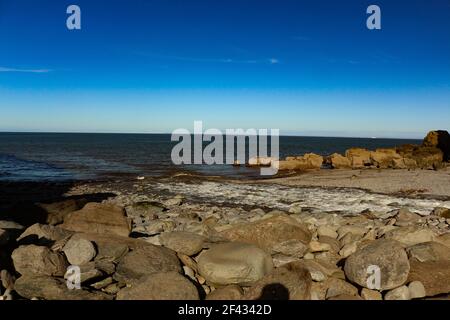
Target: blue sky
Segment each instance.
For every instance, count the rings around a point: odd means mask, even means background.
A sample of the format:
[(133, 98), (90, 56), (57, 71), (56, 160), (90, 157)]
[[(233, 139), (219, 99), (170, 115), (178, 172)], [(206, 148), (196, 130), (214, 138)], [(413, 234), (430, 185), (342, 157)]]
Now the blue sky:
[[(91, 0), (52, 1), (48, 0), (0, 0), (0, 131), (129, 132), (168, 132), (181, 127), (192, 129), (194, 120), (202, 120), (206, 128), (278, 128), (285, 134), (340, 136), (421, 137), (430, 129), (450, 129), (450, 0), (385, 1), (215, 0), (149, 0), (145, 1)], [(66, 7), (71, 4), (79, 4), (82, 14), (82, 30), (70, 31), (66, 28)], [(372, 4), (380, 5), (382, 14), (382, 30), (366, 29), (366, 8)]]

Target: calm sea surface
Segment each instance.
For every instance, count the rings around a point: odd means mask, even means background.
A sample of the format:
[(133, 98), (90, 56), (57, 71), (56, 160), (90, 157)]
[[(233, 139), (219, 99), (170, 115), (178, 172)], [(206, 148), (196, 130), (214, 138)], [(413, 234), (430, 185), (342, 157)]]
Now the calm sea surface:
[[(0, 180), (17, 181), (50, 181), (145, 176), (159, 176), (168, 174), (178, 171), (192, 171), (200, 174), (239, 177), (258, 176), (260, 170), (242, 167), (237, 168), (229, 165), (190, 165), (176, 166), (171, 163), (171, 151), (176, 142), (171, 142), (169, 134), (105, 134), (27, 133), (0, 133)], [(309, 152), (325, 155), (331, 154), (335, 152), (344, 153), (346, 149), (353, 147), (361, 147), (371, 149), (394, 146), (409, 143), (418, 144), (421, 140), (388, 139), (348, 138), (301, 137), (280, 137), (280, 156), (299, 155)]]

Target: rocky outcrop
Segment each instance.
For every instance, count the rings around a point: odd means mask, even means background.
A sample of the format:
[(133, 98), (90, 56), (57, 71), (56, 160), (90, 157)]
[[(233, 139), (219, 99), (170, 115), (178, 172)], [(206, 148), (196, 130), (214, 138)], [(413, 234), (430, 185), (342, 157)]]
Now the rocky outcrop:
[(450, 134), (446, 131), (442, 130), (439, 130), (435, 131), (430, 131), (424, 139), (423, 144), (424, 147), (434, 147), (440, 149), (443, 153), (443, 157), (444, 161), (450, 161)]
[(302, 156), (294, 157), (288, 157), (284, 160), (276, 161), (275, 166), (281, 171), (294, 170), (292, 171), (320, 170), (324, 160), (322, 156), (311, 153), (309, 153)]
[(329, 158), (329, 161), (332, 168), (335, 169), (347, 169), (352, 167), (350, 159), (337, 153), (333, 153)]
[(371, 153), (369, 150), (361, 148), (351, 148), (346, 151), (345, 155), (349, 160), (351, 164), (352, 168), (363, 168), (366, 166), (370, 166), (371, 164)]

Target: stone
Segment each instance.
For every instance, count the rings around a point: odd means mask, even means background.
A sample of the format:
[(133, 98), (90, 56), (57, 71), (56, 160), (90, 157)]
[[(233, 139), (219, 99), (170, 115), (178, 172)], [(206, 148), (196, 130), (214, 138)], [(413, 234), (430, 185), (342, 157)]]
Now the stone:
[(251, 284), (259, 280), (273, 269), (273, 263), (270, 255), (254, 245), (242, 243), (233, 242), (229, 243), (213, 245), (210, 249), (201, 253), (198, 259), (198, 269), (200, 274), (211, 284), (224, 285), (232, 284), (245, 285)]
[(450, 248), (440, 243), (436, 242), (427, 242), (421, 243), (407, 248), (407, 252), (410, 259), (414, 259), (420, 262), (433, 261), (446, 260), (450, 260)]
[(317, 228), (317, 235), (320, 237), (326, 236), (331, 238), (336, 239), (338, 238), (338, 234), (336, 231), (337, 229), (331, 226), (326, 225), (322, 225)]
[(122, 258), (117, 266), (116, 275), (123, 279), (126, 283), (133, 279), (138, 279), (143, 276), (161, 272), (170, 272), (172, 271), (180, 273), (182, 271), (180, 263), (175, 252), (169, 249), (148, 244), (147, 246), (138, 248), (128, 253)]
[(322, 243), (328, 244), (330, 246), (330, 250), (327, 251), (333, 251), (331, 252), (338, 253), (340, 250), (341, 246), (339, 242), (339, 241), (334, 238), (327, 236), (322, 236), (319, 236), (319, 242)]
[(384, 297), (385, 300), (409, 300), (411, 299), (409, 290), (407, 286), (401, 286), (399, 287), (394, 289), (386, 293)]
[(331, 250), (331, 246), (330, 245), (326, 243), (322, 243), (318, 241), (311, 241), (309, 244), (309, 248), (310, 252), (314, 253), (318, 252), (329, 251)]
[(142, 278), (134, 283), (129, 287), (120, 290), (117, 294), (117, 300), (199, 300), (199, 294), (194, 284), (177, 272), (159, 272)]
[(328, 284), (328, 288), (326, 291), (326, 299), (329, 299), (333, 297), (339, 296), (344, 294), (352, 296), (357, 296), (358, 294), (358, 290), (356, 287), (349, 283), (343, 280), (339, 279), (332, 279)]
[(346, 294), (341, 294), (343, 295), (334, 296), (328, 299), (329, 300), (342, 300), (346, 301), (353, 300), (363, 300), (362, 298), (356, 295), (357, 296)]
[(0, 229), (7, 230), (13, 229), (14, 230), (22, 230), (25, 228), (22, 225), (13, 221), (4, 220), (0, 220)]
[[(80, 273), (80, 281), (83, 285), (85, 282), (89, 282), (95, 279), (96, 279), (100, 278), (104, 276), (102, 272), (100, 270), (96, 269), (93, 269), (88, 271)], [(66, 274), (65, 277), (66, 279)]]
[(241, 300), (243, 296), (244, 292), (243, 292), (242, 288), (237, 285), (230, 285), (214, 290), (206, 296), (206, 300)]
[(420, 281), (425, 288), (427, 298), (428, 297), (436, 296), (437, 295), (450, 293), (450, 261), (432, 261), (422, 262), (411, 260), (410, 262), (411, 268), (408, 279), (411, 282), (416, 281)]
[(81, 210), (75, 211), (68, 214), (65, 219), (63, 224), (61, 226), (66, 229), (77, 232), (108, 234), (112, 234), (120, 236), (128, 237), (131, 231), (131, 221), (125, 216), (125, 210), (121, 207), (109, 204), (93, 203), (87, 203)]
[(308, 248), (309, 247), (299, 240), (292, 239), (294, 240), (288, 240), (277, 244), (272, 247), (272, 251), (271, 254), (280, 254), (297, 258), (302, 258), (305, 253), (307, 252)]
[(322, 165), (324, 160), (322, 156), (311, 153), (298, 157), (290, 157), (285, 160), (275, 161), (273, 162), (275, 167), (280, 171), (295, 170), (295, 171), (314, 170), (319, 170)]
[(430, 242), (435, 240), (437, 236), (432, 230), (425, 228), (417, 226), (410, 226), (408, 227), (400, 227), (388, 232), (383, 235), (385, 239), (395, 240), (401, 243), (405, 247), (413, 246), (413, 245), (426, 242)]
[(443, 152), (439, 148), (430, 146), (403, 145), (396, 148), (397, 152), (404, 158), (406, 164), (406, 159), (410, 159), (414, 161), (418, 168), (425, 169), (437, 169), (441, 167), (443, 162), (444, 156)]
[(32, 245), (25, 246), (21, 246), (13, 251), (12, 256), (13, 263), (16, 271), (22, 275), (37, 275), (58, 276), (62, 276), (65, 274), (68, 264), (63, 255), (50, 251), (47, 247)]
[(96, 254), (96, 250), (93, 244), (89, 241), (85, 239), (69, 239), (65, 245), (63, 249), (69, 263), (73, 265), (82, 265), (89, 262), (94, 258)]
[(290, 263), (275, 269), (270, 273), (266, 275), (252, 286), (248, 290), (244, 295), (243, 300), (309, 300), (312, 282), (310, 274), (302, 265), (296, 262)]
[(108, 277), (102, 280), (97, 282), (90, 285), (93, 288), (99, 290), (107, 287), (108, 286), (113, 283), (113, 279), (112, 277)]
[(411, 299), (413, 299), (426, 297), (426, 290), (423, 284), (419, 281), (413, 281), (408, 285), (409, 295)]
[(230, 228), (221, 232), (220, 235), (231, 241), (236, 241), (254, 244), (270, 253), (273, 247), (280, 243), (290, 240), (298, 240), (305, 244), (309, 243), (312, 237), (311, 233), (306, 226), (298, 222), (293, 218), (285, 214), (281, 214), (255, 222), (234, 225)]
[(91, 292), (84, 290), (69, 290), (64, 280), (40, 275), (23, 275), (15, 282), (15, 291), (22, 297), (27, 299), (38, 298), (48, 300), (113, 300), (112, 296), (99, 292)]
[(361, 297), (365, 300), (383, 300), (381, 293), (375, 290), (371, 290), (366, 288), (363, 288), (361, 291)]
[(293, 203), (290, 205), (289, 212), (289, 213), (294, 214), (298, 214), (302, 212), (302, 203)]
[(346, 169), (351, 168), (351, 164), (350, 160), (346, 157), (342, 156), (341, 154), (335, 153), (328, 157), (332, 167), (332, 168), (337, 169)]
[(137, 202), (127, 207), (126, 206), (126, 210), (127, 216), (140, 217), (148, 218), (149, 219), (153, 219), (157, 218), (160, 214), (167, 210), (164, 206), (164, 205), (158, 202), (152, 201), (140, 201), (142, 202)]
[(191, 256), (196, 254), (202, 250), (205, 239), (204, 237), (190, 232), (184, 232), (177, 231), (173, 232), (161, 233), (160, 240), (162, 245), (175, 251), (178, 253), (187, 254), (185, 255)]
[(1, 285), (6, 289), (13, 289), (15, 280), (15, 277), (10, 274), (7, 270), (4, 269), (0, 271), (0, 275)]
[(28, 244), (34, 243), (39, 244), (43, 244), (47, 245), (56, 241), (62, 240), (66, 238), (72, 236), (73, 232), (60, 228), (62, 227), (47, 225), (36, 223), (25, 230), (20, 236), (17, 240), (19, 243)]
[(450, 135), (448, 131), (442, 130), (438, 130), (436, 131), (432, 131), (428, 133), (423, 142), (423, 146), (428, 147), (435, 147), (439, 149), (443, 152), (443, 160), (446, 161), (450, 161)]
[(339, 254), (342, 258), (346, 258), (355, 253), (358, 249), (358, 241), (355, 241), (344, 245), (340, 251), (339, 250)]
[(389, 290), (400, 286), (404, 284), (408, 278), (410, 267), (407, 255), (401, 244), (393, 240), (376, 240), (355, 252), (346, 259), (344, 268), (345, 274), (350, 281), (366, 288), (373, 289), (369, 287), (368, 278), (370, 277), (369, 266), (376, 266), (380, 269), (381, 275), (381, 279), (380, 290)]
[(398, 226), (403, 227), (411, 225), (417, 223), (418, 220), (421, 219), (421, 216), (417, 214), (411, 212), (406, 208), (401, 208), (396, 216), (396, 221), (395, 225)]
[(435, 239), (435, 241), (444, 245), (450, 248), (450, 233), (446, 233), (446, 234), (441, 235)]
[(448, 208), (442, 207), (438, 207), (433, 210), (432, 214), (439, 217), (446, 218), (446, 219), (450, 218), (450, 209)]
[(176, 196), (172, 198), (165, 201), (164, 201), (163, 205), (167, 207), (173, 207), (180, 206), (182, 204), (183, 200), (183, 196), (179, 195), (176, 195)]

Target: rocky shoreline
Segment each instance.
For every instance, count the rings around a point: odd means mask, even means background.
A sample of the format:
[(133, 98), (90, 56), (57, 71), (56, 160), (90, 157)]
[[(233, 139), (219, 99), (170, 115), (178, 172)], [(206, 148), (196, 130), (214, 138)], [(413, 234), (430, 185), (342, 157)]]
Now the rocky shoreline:
[[(173, 195), (174, 189), (165, 192), (146, 180), (120, 185), (116, 183), (87, 184), (76, 186), (65, 193), (65, 200), (38, 204), (47, 214), (46, 220), (27, 227), (11, 221), (0, 221), (0, 244), (2, 252), (0, 263), (2, 286), (0, 299), (40, 299), (51, 300), (88, 299), (125, 300), (129, 299), (220, 300), (289, 299), (337, 300), (374, 300), (450, 298), (450, 209), (427, 206), (445, 202), (431, 202), (419, 213), (398, 203), (379, 211), (368, 209), (358, 212), (312, 210), (300, 201), (295, 202), (287, 196), (283, 209), (257, 204), (261, 201), (250, 194), (244, 198), (255, 200), (244, 205), (233, 205), (233, 200), (215, 203), (196, 198), (193, 194)], [(71, 275), (69, 266), (79, 266), (81, 288), (71, 290), (66, 286)], [(375, 288), (369, 282), (369, 266), (378, 266), (381, 275), (379, 287)], [(100, 191), (108, 195), (93, 202), (92, 194)], [(197, 181), (192, 181), (193, 188), (201, 184)]]

